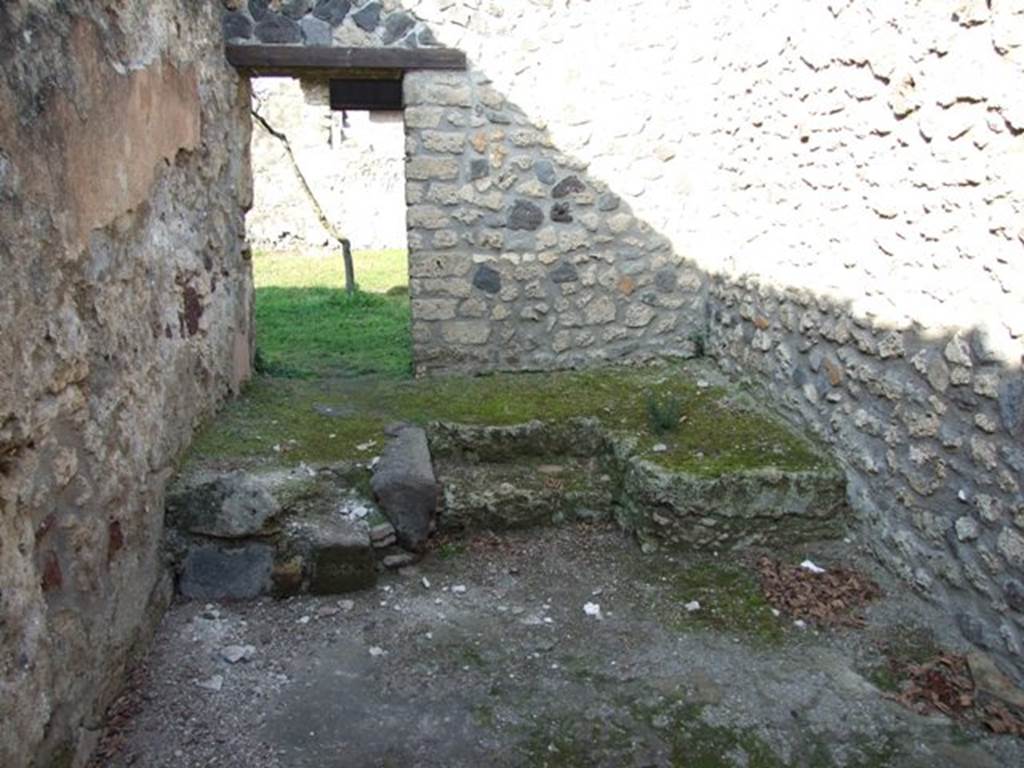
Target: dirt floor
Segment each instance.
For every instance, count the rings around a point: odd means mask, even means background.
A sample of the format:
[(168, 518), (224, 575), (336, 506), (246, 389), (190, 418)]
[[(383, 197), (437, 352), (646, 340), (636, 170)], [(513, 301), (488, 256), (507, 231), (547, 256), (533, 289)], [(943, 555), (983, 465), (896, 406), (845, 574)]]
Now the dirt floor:
[[(757, 554), (700, 558), (641, 553), (633, 540), (605, 526), (573, 526), (445, 542), (418, 565), (384, 577), (377, 588), (342, 598), (299, 598), (230, 604), (177, 603), (166, 615), (151, 652), (134, 676), (134, 686), (116, 706), (98, 764), (113, 766), (268, 766), (351, 768), (393, 766), (954, 766), (980, 768), (1024, 765), (1024, 740), (937, 715), (919, 716), (895, 702), (894, 656), (927, 656), (934, 647), (958, 648), (934, 613), (861, 561), (885, 595), (868, 606), (865, 627), (826, 628), (777, 614), (763, 597), (757, 575)], [(774, 556), (795, 564), (808, 557), (827, 568), (852, 558), (825, 544)]]

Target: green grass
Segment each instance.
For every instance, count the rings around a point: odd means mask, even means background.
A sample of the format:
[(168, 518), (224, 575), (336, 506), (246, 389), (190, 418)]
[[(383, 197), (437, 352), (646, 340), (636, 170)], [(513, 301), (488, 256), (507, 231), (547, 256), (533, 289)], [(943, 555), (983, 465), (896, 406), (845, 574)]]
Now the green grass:
[[(340, 253), (256, 252), (253, 258), (255, 283), (257, 290), (266, 287), (297, 288), (319, 287), (344, 288), (344, 266)], [(357, 285), (363, 292), (383, 294), (396, 287), (406, 287), (408, 283), (407, 254), (402, 250), (381, 250), (377, 251), (356, 251), (353, 255)]]
[[(356, 277), (363, 289), (352, 297), (345, 294), (343, 261), (338, 254), (255, 253), (257, 373), (242, 398), (228, 404), (220, 417), (206, 426), (194, 443), (191, 459), (202, 461), (242, 459), (327, 462), (368, 458), (379, 452), (385, 423), (400, 420), (424, 424), (434, 420), (506, 426), (534, 420), (557, 422), (578, 417), (596, 417), (608, 431), (633, 436), (638, 451), (652, 461), (672, 469), (712, 478), (731, 471), (766, 468), (797, 470), (819, 467), (824, 460), (811, 443), (776, 420), (739, 404), (725, 390), (699, 384), (700, 364), (671, 363), (648, 367), (608, 367), (579, 371), (411, 379), (411, 344), (406, 255), (398, 250), (354, 254)], [(659, 433), (651, 427), (650, 402), (672, 403), (672, 431)]]
[(256, 253), (253, 260), (256, 291), (255, 310), (259, 370), (270, 375), (297, 378), (345, 375), (378, 374), (390, 377), (409, 376), (411, 369), (410, 313), (407, 292), (407, 256), (402, 250), (356, 252), (353, 256), (358, 291), (350, 297), (344, 290), (344, 266), (340, 254)]

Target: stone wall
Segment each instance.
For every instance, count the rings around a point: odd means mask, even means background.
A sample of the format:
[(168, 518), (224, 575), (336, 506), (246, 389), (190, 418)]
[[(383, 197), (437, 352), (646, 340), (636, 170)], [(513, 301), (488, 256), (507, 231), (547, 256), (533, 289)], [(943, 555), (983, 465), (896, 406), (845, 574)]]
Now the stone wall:
[(248, 376), (251, 348), (251, 276), (243, 248), (243, 207), (249, 203), (247, 86), (224, 61), (217, 5), (157, 0), (15, 2), (0, 4), (0, 416), (0, 765), (80, 765), (97, 735), (104, 707), (118, 690), (132, 649), (147, 636), (170, 592), (159, 555), (165, 482), (197, 423)]
[(251, 41), (349, 45), (447, 45), (468, 53), (467, 74), (413, 73), (406, 78), (407, 186), (415, 348), (418, 370), (556, 367), (655, 353), (712, 353), (725, 368), (764, 387), (783, 408), (835, 444), (849, 474), (863, 539), (922, 593), (946, 602), (964, 634), (1023, 670), (1024, 590), (1024, 405), (1021, 359), (1024, 343), (1024, 190), (1024, 89), (1024, 8), (1005, 0), (850, 2), (724, 0), (717, 3), (579, 0), (436, 0), (252, 3), (226, 18), (229, 33)]
[[(272, 128), (285, 136), (306, 182), (337, 233), (349, 239), (354, 250), (407, 248), (405, 221), (404, 136), (401, 112), (331, 112), (325, 82), (304, 82), (287, 78), (262, 78), (253, 81), (253, 106)], [(325, 230), (297, 175), (281, 141), (255, 123), (251, 150), (255, 199), (246, 219), (247, 238), (254, 250), (290, 250), (310, 252), (340, 249), (340, 243)]]
[[(406, 192), (414, 355), (417, 372), (465, 370), (563, 368), (597, 361), (693, 354), (704, 323), (704, 286), (700, 276), (659, 231), (635, 215), (629, 202), (609, 187), (608, 178), (591, 173), (591, 159), (560, 143), (548, 123), (582, 124), (563, 104), (527, 109), (535, 92), (569, 87), (569, 81), (550, 82), (530, 36), (551, 34), (545, 26), (553, 21), (561, 34), (578, 22), (570, 8), (528, 3), (473, 5), (454, 3), (318, 2), (238, 2), (225, 16), (225, 35), (233, 42), (357, 46), (423, 46), (441, 44), (464, 48), (472, 59), (468, 72), (411, 72), (405, 78)], [(498, 67), (504, 78), (499, 84), (490, 67)], [(660, 156), (671, 159), (666, 144)], [(553, 71), (565, 74), (560, 62)]]
[(833, 444), (848, 473), (853, 505), (860, 515), (860, 539), (920, 592), (945, 604), (963, 635), (1024, 673), (1024, 380), (1020, 371), (1024, 346), (1024, 188), (1020, 183), (1024, 153), (1024, 92), (1014, 86), (1024, 76), (1024, 10), (1019, 3), (994, 2), (778, 4), (736, 26), (721, 25), (720, 43), (730, 51), (705, 102), (719, 128), (694, 134), (709, 175), (702, 208), (721, 221), (713, 227), (700, 215), (687, 236), (716, 274), (709, 294), (709, 352), (728, 370), (762, 384), (774, 400)]
[(414, 358), (417, 371), (564, 368), (602, 361), (693, 354), (704, 322), (703, 284), (699, 273), (678, 256), (670, 242), (633, 214), (629, 206), (601, 180), (587, 173), (587, 163), (558, 150), (541, 120), (527, 116), (473, 71), (466, 73), (417, 72), (406, 75), (407, 187)]

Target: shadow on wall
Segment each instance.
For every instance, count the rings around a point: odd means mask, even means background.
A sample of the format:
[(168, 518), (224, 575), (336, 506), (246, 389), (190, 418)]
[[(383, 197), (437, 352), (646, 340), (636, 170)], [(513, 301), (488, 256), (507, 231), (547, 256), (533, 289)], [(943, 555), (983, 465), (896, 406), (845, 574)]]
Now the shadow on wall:
[[(835, 448), (849, 475), (852, 505), (859, 515), (865, 543), (921, 593), (947, 605), (964, 636), (1024, 674), (1024, 383), (1018, 339), (1008, 344), (974, 322), (934, 336), (915, 323), (894, 328), (852, 311), (853, 301), (826, 296), (812, 288), (770, 286), (752, 278), (703, 271), (674, 251), (671, 240), (634, 215), (611, 183), (587, 173), (588, 163), (559, 150), (540, 117), (532, 117), (505, 98), (475, 62), (467, 73), (414, 72), (406, 75), (407, 191), (414, 353), (417, 371), (564, 368), (601, 361), (707, 353), (733, 374), (753, 381), (792, 417), (809, 425)], [(377, 3), (363, 3), (356, 13), (377, 6), (374, 25), (339, 23), (332, 36), (338, 45), (423, 45), (436, 35), (401, 9), (381, 17)]]
[(604, 181), (587, 174), (587, 162), (559, 151), (541, 120), (533, 119), (495, 90), (480, 70), (467, 73), (414, 72), (406, 75), (407, 190), (414, 353), (417, 371), (569, 368), (602, 361), (672, 356), (691, 357), (700, 351), (706, 338), (705, 283), (695, 268), (675, 251), (669, 239), (635, 216), (627, 203)]
[(540, 118), (532, 118), (505, 99), (475, 65), (467, 77), (418, 73), (407, 79), (409, 214), (417, 361), (422, 369), (439, 360), (441, 367), (567, 367), (605, 359), (706, 352), (730, 372), (755, 382), (791, 417), (807, 424), (834, 447), (846, 468), (865, 543), (920, 592), (947, 605), (966, 639), (1000, 655), (1022, 673), (1024, 613), (1024, 383), (1019, 350), (991, 337), (985, 327), (963, 327), (945, 334), (928, 334), (919, 325), (891, 329), (853, 312), (851, 301), (816, 294), (803, 287), (773, 288), (753, 279), (701, 271), (673, 251), (671, 240), (634, 216), (613, 185), (586, 174), (587, 163), (558, 151)]
[(797, 288), (769, 288), (752, 279), (705, 273), (676, 254), (667, 238), (636, 217), (611, 186), (586, 174), (587, 163), (559, 152), (542, 126), (493, 91), (477, 71), (469, 77), (416, 73), (407, 80), (411, 270), (417, 366), (423, 369), (572, 367), (597, 361), (654, 356), (708, 354), (734, 375), (756, 382), (784, 410), (832, 444), (846, 468), (866, 545), (923, 594), (946, 603), (967, 640), (1007, 657), (1020, 672), (1024, 591), (1024, 448), (1024, 377), (981, 328), (965, 328), (945, 335), (927, 336), (918, 326), (903, 330), (880, 327), (853, 313), (850, 303)]

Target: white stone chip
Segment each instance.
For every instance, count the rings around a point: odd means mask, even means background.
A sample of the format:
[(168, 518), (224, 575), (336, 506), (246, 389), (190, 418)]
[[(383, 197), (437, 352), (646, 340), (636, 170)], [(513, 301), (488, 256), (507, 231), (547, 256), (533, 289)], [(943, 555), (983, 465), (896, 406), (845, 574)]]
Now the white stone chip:
[(588, 602), (583, 605), (583, 610), (586, 615), (594, 618), (600, 620), (603, 618), (600, 605), (596, 603)]
[(219, 674), (216, 674), (205, 680), (197, 680), (196, 685), (201, 688), (212, 691), (221, 691), (223, 684), (223, 676)]
[(382, 656), (386, 654), (385, 650), (378, 646), (371, 646), (369, 649), (370, 656), (376, 658)]
[(684, 607), (689, 613), (695, 612), (701, 609), (701, 604), (696, 599), (685, 604)]
[(255, 647), (251, 645), (230, 645), (223, 648), (221, 652), (221, 657), (230, 664), (235, 664), (239, 662), (245, 662), (250, 660), (256, 651)]

